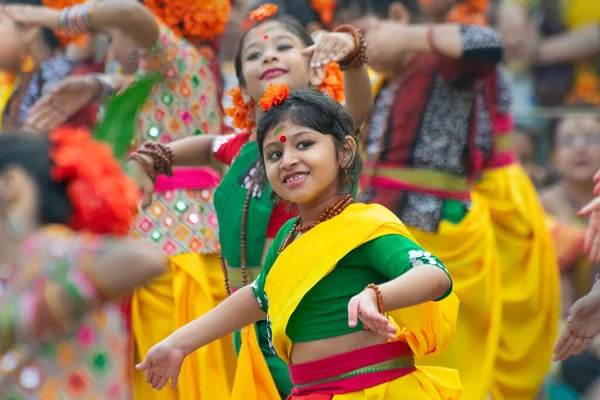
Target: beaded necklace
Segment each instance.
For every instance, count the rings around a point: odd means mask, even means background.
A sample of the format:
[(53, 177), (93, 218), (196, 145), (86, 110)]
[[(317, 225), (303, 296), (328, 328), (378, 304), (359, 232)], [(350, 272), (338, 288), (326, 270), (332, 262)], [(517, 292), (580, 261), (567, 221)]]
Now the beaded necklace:
[(341, 198), (325, 209), (322, 215), (318, 218), (316, 222), (311, 224), (304, 224), (300, 216), (295, 222), (293, 227), (284, 239), (279, 249), (279, 253), (292, 243), (297, 233), (306, 233), (317, 225), (330, 219), (340, 214), (347, 207), (355, 201), (350, 194), (346, 194)]

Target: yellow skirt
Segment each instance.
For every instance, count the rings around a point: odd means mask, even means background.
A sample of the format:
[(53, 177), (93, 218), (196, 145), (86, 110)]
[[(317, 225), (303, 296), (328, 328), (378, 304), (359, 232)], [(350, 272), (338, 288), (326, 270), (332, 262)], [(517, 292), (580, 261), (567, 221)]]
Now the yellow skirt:
[[(132, 326), (134, 345), (134, 363), (138, 363), (152, 346), (162, 340), (178, 328), (211, 310), (226, 298), (219, 257), (215, 254), (184, 254), (170, 258), (170, 271), (144, 288), (140, 289), (135, 292), (132, 304)], [(159, 392), (154, 390), (145, 380), (144, 373), (133, 370), (133, 384), (134, 400), (200, 400), (227, 399), (230, 394), (235, 372), (236, 359), (231, 336), (227, 336), (206, 346), (187, 357), (182, 367), (177, 390), (166, 389)]]
[(533, 186), (519, 164), (486, 171), (482, 180), (476, 187), (476, 191), (485, 197), (489, 206), (502, 268), (503, 321), (500, 342), (493, 380), (492, 393), (494, 399), (529, 400), (534, 398), (550, 368), (552, 349), (556, 338), (560, 313), (559, 270), (551, 236), (546, 223), (544, 213)]
[(454, 290), (460, 301), (455, 337), (449, 348), (444, 353), (434, 356), (426, 356), (417, 361), (417, 365), (434, 365), (458, 370), (463, 387), (462, 399), (473, 400), (484, 400), (490, 392), (494, 365), (497, 354), (500, 335), (502, 312), (500, 277), (500, 265), (488, 208), (482, 197), (475, 192), (472, 196), (472, 208), (458, 225), (443, 220), (437, 233), (432, 233), (408, 226), (410, 232), (421, 246), (435, 255), (444, 262), (453, 279)]

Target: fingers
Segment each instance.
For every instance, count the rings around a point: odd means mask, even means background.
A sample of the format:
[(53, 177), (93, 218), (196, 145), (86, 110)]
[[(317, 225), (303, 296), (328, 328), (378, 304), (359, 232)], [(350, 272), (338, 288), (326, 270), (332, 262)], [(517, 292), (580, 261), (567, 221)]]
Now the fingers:
[(178, 382), (178, 374), (171, 378), (171, 389), (176, 389)]
[(572, 333), (568, 327), (564, 330), (554, 350), (555, 356), (552, 358), (556, 361), (561, 361), (567, 358), (571, 353), (574, 343), (574, 337)]
[(153, 190), (143, 189), (143, 195), (141, 204), (141, 208), (144, 209), (148, 208), (152, 203), (153, 201)]
[(593, 230), (594, 233), (590, 251), (589, 255), (590, 261), (594, 264), (600, 261), (600, 235), (597, 230)]
[(155, 389), (159, 391), (163, 389), (169, 381), (169, 378), (166, 376), (161, 376), (156, 385)]
[(309, 57), (313, 55), (315, 50), (317, 46), (318, 45), (314, 44), (306, 48), (301, 51), (301, 55), (306, 56), (304, 57)]
[(162, 376), (158, 374), (153, 374), (152, 378), (150, 383), (154, 389), (158, 389), (158, 385), (161, 380)]
[(578, 213), (577, 215), (581, 217), (581, 216), (585, 216), (591, 214), (591, 213), (596, 211), (600, 211), (600, 197), (596, 197), (598, 198), (595, 198), (581, 209)]
[(152, 363), (150, 361), (147, 356), (143, 361), (135, 366), (136, 370), (143, 371), (145, 371), (149, 369)]
[(593, 178), (593, 181), (597, 183), (600, 182), (600, 170), (598, 170), (595, 174)]
[(360, 300), (358, 296), (354, 296), (350, 301), (348, 305), (348, 323), (349, 327), (353, 328), (357, 326), (358, 321), (358, 317), (359, 305)]

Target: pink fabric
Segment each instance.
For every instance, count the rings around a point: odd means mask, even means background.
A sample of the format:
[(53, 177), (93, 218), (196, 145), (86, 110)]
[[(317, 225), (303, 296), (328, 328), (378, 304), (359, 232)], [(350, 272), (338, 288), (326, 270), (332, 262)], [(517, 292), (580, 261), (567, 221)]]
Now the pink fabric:
[[(301, 364), (289, 365), (290, 377), (294, 385), (305, 385), (334, 377), (362, 368), (399, 357), (412, 355), (410, 348), (405, 342), (390, 342), (357, 350), (323, 359)], [(299, 399), (303, 396), (313, 394), (339, 394), (355, 392), (393, 380), (411, 373), (417, 369), (413, 366), (404, 368), (399, 368), (360, 375), (323, 384), (307, 386), (302, 388), (293, 388), (291, 399)]]
[(512, 132), (514, 128), (514, 124), (513, 119), (511, 114), (497, 114), (493, 122), (493, 131), (496, 136), (500, 136), (504, 133), (505, 134), (513, 133)]
[(178, 168), (173, 171), (173, 176), (169, 178), (169, 177), (162, 175), (158, 176), (154, 191), (157, 193), (161, 193), (181, 189), (185, 190), (200, 189), (213, 189), (217, 187), (220, 182), (221, 178), (220, 174), (211, 168)]
[[(372, 177), (370, 186), (375, 188), (379, 187), (384, 188), (388, 188), (402, 190), (413, 191), (428, 194), (446, 199), (451, 199), (466, 200), (470, 199), (470, 192), (458, 192), (442, 191), (429, 188), (425, 186), (414, 185), (382, 177)], [(361, 186), (364, 186), (361, 181)]]
[(494, 154), (490, 159), (487, 164), (486, 168), (498, 168), (507, 166), (515, 164), (517, 161), (517, 157), (514, 152), (510, 151), (511, 152), (498, 153)]

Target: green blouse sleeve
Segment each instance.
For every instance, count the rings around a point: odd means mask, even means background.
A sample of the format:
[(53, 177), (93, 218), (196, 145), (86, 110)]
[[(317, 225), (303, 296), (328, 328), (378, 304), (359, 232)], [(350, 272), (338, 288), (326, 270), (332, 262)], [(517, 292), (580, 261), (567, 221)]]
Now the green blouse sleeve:
[[(443, 270), (448, 276), (452, 282), (452, 279), (444, 264), (436, 257), (422, 248), (414, 242), (406, 237), (401, 235), (392, 234), (383, 236), (366, 243), (360, 247), (370, 266), (389, 279), (394, 279), (402, 275), (411, 269), (426, 264), (437, 266)], [(452, 291), (452, 284), (448, 290), (438, 301), (443, 299), (449, 295)]]
[(285, 223), (279, 231), (270, 246), (261, 271), (258, 277), (251, 285), (256, 301), (264, 312), (268, 312), (268, 300), (264, 290), (268, 273), (275, 262), (278, 256), (279, 249), (286, 236), (290, 231), (297, 218), (294, 218)]

